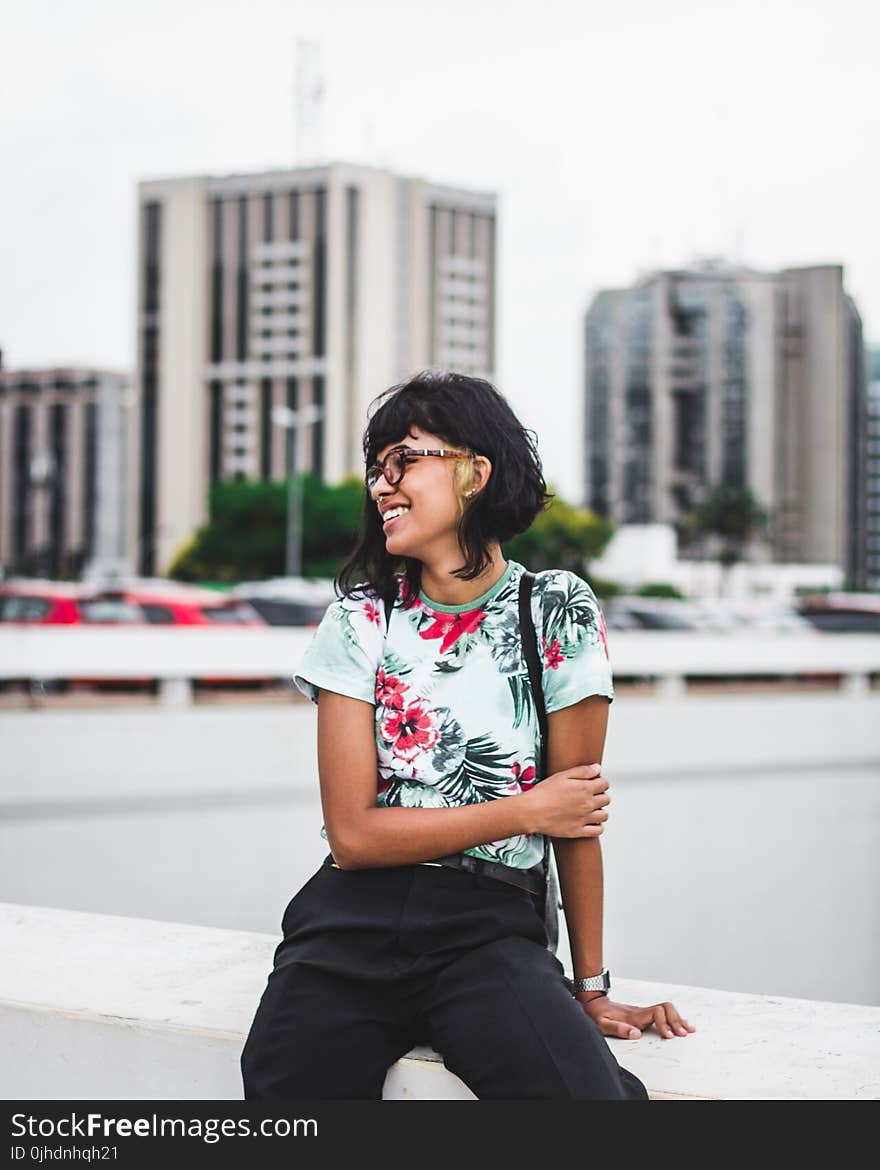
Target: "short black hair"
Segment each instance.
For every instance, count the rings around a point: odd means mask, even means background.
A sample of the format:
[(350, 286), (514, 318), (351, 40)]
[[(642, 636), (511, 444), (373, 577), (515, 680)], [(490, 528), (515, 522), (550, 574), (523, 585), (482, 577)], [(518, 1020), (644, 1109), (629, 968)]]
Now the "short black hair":
[[(453, 573), (463, 580), (472, 580), (489, 566), (488, 546), (491, 541), (503, 542), (527, 530), (553, 498), (545, 482), (535, 434), (523, 426), (502, 394), (486, 379), (449, 371), (425, 370), (383, 392), (372, 402), (363, 439), (365, 469), (373, 465), (383, 447), (404, 441), (413, 425), (441, 438), (444, 443), (486, 456), (493, 465), (488, 482), (463, 509), (457, 530), (465, 562)], [(387, 603), (395, 597), (394, 574), (403, 570), (406, 577), (407, 603), (416, 597), (421, 587), (421, 562), (413, 558), (396, 558), (387, 553), (378, 510), (365, 487), (364, 509), (356, 544), (335, 578), (336, 587), (345, 597), (359, 592), (358, 585), (370, 586)]]

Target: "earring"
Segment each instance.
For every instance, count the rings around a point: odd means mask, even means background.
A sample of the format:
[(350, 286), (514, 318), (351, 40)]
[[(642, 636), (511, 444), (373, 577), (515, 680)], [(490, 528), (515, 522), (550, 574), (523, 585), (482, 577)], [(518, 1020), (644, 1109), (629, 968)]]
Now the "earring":
[(467, 497), (472, 497), (475, 493), (475, 489), (472, 489), (466, 493)]

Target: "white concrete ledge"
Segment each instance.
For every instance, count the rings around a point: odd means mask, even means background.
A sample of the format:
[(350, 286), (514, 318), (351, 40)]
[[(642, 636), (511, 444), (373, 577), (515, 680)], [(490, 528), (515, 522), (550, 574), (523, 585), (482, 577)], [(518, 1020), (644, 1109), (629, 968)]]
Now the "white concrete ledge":
[[(278, 938), (264, 934), (0, 903), (0, 1097), (7, 1099), (242, 1100), (239, 1054), (267, 977)], [(666, 1040), (647, 1032), (640, 1041), (608, 1040), (617, 1059), (645, 1082), (653, 1099), (880, 1099), (880, 1007), (829, 1003), (615, 979), (617, 998), (641, 1004), (671, 999), (698, 1030), (687, 1038)], [(385, 1099), (473, 1099), (473, 1095), (431, 1050), (415, 1049), (388, 1071)]]
[[(310, 628), (282, 627), (44, 626), (7, 626), (0, 628), (0, 679), (127, 678), (183, 679), (214, 675), (233, 678), (290, 677), (312, 637)], [(880, 639), (871, 634), (712, 634), (659, 631), (611, 631), (611, 660), (616, 676), (680, 676), (837, 674), (860, 677), (880, 672)]]

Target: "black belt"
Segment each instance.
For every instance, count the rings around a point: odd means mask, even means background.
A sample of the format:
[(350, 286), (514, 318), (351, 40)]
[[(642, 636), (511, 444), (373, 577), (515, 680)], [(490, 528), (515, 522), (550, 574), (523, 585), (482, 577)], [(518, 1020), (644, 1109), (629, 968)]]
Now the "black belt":
[(529, 869), (525, 869), (476, 858), (469, 854), (459, 853), (441, 857), (422, 864), (443, 866), (478, 874), (514, 885), (532, 894), (540, 894), (544, 888), (543, 867), (541, 863)]

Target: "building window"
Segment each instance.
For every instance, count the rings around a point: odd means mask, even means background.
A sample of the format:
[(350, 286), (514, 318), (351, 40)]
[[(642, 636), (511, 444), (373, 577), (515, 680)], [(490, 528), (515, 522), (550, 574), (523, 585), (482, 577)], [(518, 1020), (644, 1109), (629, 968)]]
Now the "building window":
[(247, 252), (248, 228), (248, 198), (242, 195), (238, 201), (238, 257), (236, 309), (236, 360), (245, 361), (248, 356), (248, 331), (247, 326), (249, 289), (248, 287)]
[(314, 285), (313, 334), (312, 352), (316, 357), (325, 356), (325, 316), (326, 282), (325, 272), (326, 258), (326, 189), (320, 188), (314, 192), (315, 207), (314, 248), (313, 246), (314, 264), (313, 280)]
[(223, 298), (224, 280), (222, 256), (222, 241), (223, 205), (221, 199), (214, 199), (212, 207), (212, 260), (211, 283), (211, 336), (210, 349), (212, 362), (221, 362), (223, 357)]

